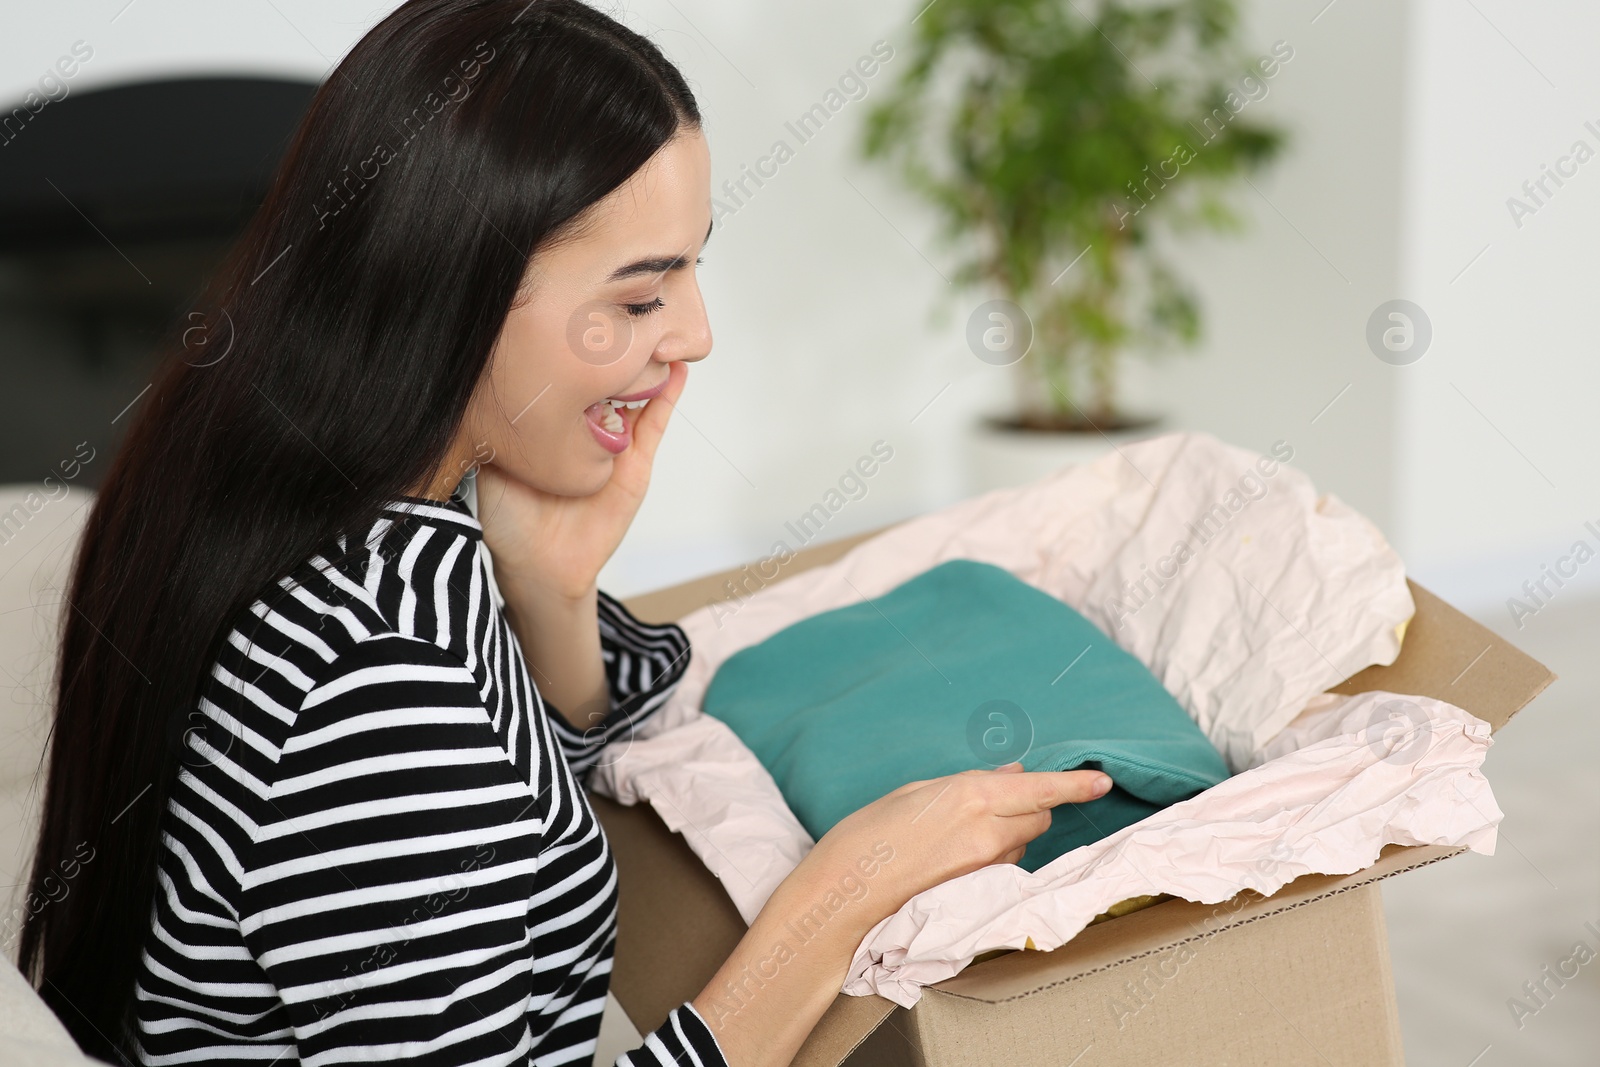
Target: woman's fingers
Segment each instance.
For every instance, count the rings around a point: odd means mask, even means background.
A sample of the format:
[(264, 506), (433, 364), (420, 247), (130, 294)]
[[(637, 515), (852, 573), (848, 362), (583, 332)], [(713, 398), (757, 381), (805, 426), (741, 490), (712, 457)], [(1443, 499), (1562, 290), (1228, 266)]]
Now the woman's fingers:
[(643, 408), (639, 409), (631, 428), (633, 439), (629, 452), (638, 451), (639, 457), (648, 465), (652, 460), (685, 385), (688, 373), (687, 364), (679, 359), (668, 364), (669, 377), (663, 391)]
[(1029, 814), (1049, 809), (1064, 803), (1082, 803), (1097, 799), (1110, 789), (1111, 779), (1101, 771), (1081, 770), (1057, 772), (1028, 772), (996, 782), (996, 791), (993, 810), (996, 815), (1008, 816)]
[[(955, 772), (954, 777), (992, 774), (998, 772), (1009, 774), (1023, 771), (1021, 761), (1015, 761), (997, 768), (976, 768)], [(915, 780), (904, 784), (891, 791), (887, 796), (896, 796), (913, 791), (929, 784), (932, 780)]]

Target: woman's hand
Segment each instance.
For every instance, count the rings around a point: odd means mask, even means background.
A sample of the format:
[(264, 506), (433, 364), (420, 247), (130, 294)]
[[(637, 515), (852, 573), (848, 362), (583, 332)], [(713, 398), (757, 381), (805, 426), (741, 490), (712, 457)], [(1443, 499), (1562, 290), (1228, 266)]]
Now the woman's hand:
[(979, 769), (905, 785), (838, 822), (775, 891), (727, 961), (693, 1002), (734, 1067), (777, 1067), (788, 1063), (840, 990), (853, 953), (869, 930), (919, 892), (992, 863), (1020, 861), (1027, 843), (1048, 829), (1053, 806), (1096, 799), (1109, 789), (1110, 779), (1098, 771), (1024, 772), (1016, 762), (996, 770)]
[(633, 438), (629, 448), (614, 458), (611, 477), (600, 491), (588, 496), (570, 497), (547, 493), (510, 478), (491, 464), (480, 466), (477, 478), (478, 515), (486, 544), (494, 558), (497, 582), (509, 598), (513, 589), (556, 602), (580, 603), (593, 592), (599, 572), (620, 543), (645, 496), (656, 450), (687, 378), (687, 366), (679, 360), (668, 364), (669, 378), (664, 391), (642, 409), (619, 411), (620, 416), (630, 422)]
[[(1026, 772), (1018, 762), (995, 769), (970, 770), (935, 779), (910, 782), (851, 814), (828, 831), (799, 866), (811, 865), (825, 884), (848, 874), (867, 883), (869, 891), (861, 902), (872, 901), (859, 917), (862, 935), (917, 893), (990, 864), (1020, 862), (1028, 843), (1049, 829), (1053, 806), (1091, 801), (1107, 793), (1112, 780), (1100, 771)], [(870, 877), (862, 877), (866, 869), (876, 869)]]

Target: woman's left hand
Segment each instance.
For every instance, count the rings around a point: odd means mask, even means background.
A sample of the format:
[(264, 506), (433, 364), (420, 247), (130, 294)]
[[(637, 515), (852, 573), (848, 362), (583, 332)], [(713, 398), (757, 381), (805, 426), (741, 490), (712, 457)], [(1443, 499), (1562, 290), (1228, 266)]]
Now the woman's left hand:
[(614, 458), (611, 477), (597, 493), (579, 497), (550, 494), (508, 477), (491, 463), (480, 467), (477, 475), (478, 515), (486, 544), (494, 558), (497, 582), (509, 597), (512, 586), (523, 593), (575, 602), (583, 600), (594, 590), (600, 570), (614, 553), (645, 497), (656, 450), (687, 378), (687, 365), (678, 360), (668, 364), (669, 378), (664, 390), (644, 408), (621, 416), (633, 417), (631, 446)]

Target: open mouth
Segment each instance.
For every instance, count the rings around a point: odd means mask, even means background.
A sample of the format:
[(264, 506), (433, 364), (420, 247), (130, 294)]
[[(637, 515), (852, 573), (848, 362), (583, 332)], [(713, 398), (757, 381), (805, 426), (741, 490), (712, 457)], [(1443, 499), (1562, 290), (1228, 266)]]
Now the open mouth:
[(649, 403), (649, 399), (630, 401), (623, 401), (615, 399), (608, 399), (597, 404), (600, 425), (609, 432), (620, 433), (627, 427), (619, 412), (622, 409), (634, 410), (642, 408)]
[(584, 412), (586, 421), (593, 435), (602, 446), (614, 454), (624, 451), (631, 444), (632, 426), (620, 413), (621, 409), (636, 410), (644, 408), (661, 389), (657, 388), (648, 395), (637, 394), (635, 399), (608, 398), (591, 405)]
[(605, 448), (614, 454), (624, 451), (631, 442), (632, 424), (619, 413), (624, 409), (633, 410), (642, 409), (665, 389), (668, 380), (664, 378), (656, 386), (634, 393), (609, 397), (590, 405), (584, 412), (587, 424), (597, 441)]

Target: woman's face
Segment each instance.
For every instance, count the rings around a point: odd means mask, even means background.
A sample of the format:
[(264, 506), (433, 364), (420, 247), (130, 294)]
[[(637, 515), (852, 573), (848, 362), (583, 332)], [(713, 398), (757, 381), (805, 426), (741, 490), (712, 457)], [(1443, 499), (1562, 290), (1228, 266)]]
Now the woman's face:
[(696, 361), (708, 355), (713, 340), (695, 273), (696, 260), (710, 232), (710, 151), (700, 130), (683, 130), (624, 184), (593, 206), (578, 236), (536, 254), (492, 354), (489, 369), (470, 403), (458, 448), (463, 450), (458, 471), (474, 463), (492, 463), (505, 474), (536, 489), (565, 497), (597, 493), (609, 480), (614, 456), (632, 446), (631, 427), (642, 409), (614, 408), (606, 400), (647, 401), (666, 384), (671, 361)]

